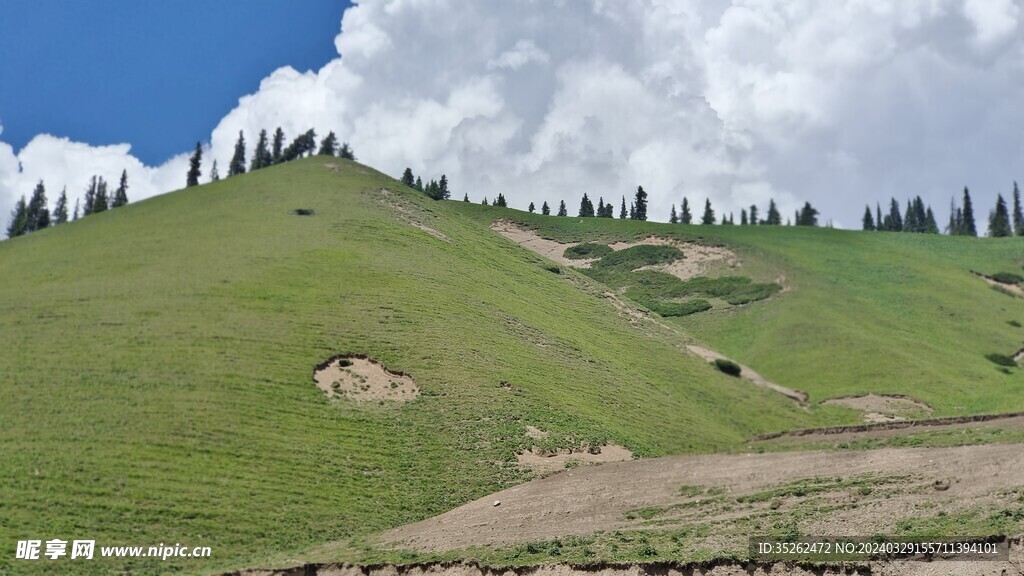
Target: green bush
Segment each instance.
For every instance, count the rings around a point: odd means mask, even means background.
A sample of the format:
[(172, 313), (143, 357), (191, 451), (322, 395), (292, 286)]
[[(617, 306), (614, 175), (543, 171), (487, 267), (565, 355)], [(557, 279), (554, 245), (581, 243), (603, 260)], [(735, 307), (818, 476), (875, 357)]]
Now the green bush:
[(985, 356), (988, 360), (999, 366), (1014, 367), (1018, 366), (1013, 357), (1006, 355), (998, 353), (993, 353)]
[(1019, 284), (1024, 282), (1024, 277), (1010, 272), (999, 272), (992, 275), (990, 279), (1003, 284)]
[(740, 366), (734, 362), (726, 359), (715, 359), (712, 363), (718, 370), (728, 375), (735, 377), (739, 377), (742, 371)]
[(644, 302), (645, 306), (652, 311), (664, 317), (681, 317), (710, 310), (713, 306), (707, 300), (699, 299), (693, 299), (682, 303), (657, 301)]
[(584, 259), (589, 259), (602, 258), (614, 252), (608, 245), (597, 243), (584, 243), (578, 245), (572, 246), (566, 249), (563, 254), (566, 258), (575, 260)]
[(646, 266), (673, 262), (684, 257), (683, 253), (677, 248), (669, 246), (647, 245), (638, 245), (608, 254), (595, 264), (596, 267), (625, 272), (631, 271)]
[(1022, 327), (1022, 325), (1019, 321), (1013, 320), (1006, 321), (1010, 326), (1018, 328)]

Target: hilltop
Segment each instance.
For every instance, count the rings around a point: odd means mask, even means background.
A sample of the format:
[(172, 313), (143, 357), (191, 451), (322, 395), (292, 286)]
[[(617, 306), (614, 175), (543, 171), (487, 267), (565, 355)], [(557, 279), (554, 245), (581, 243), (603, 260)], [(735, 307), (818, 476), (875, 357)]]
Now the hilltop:
[[(355, 161), (314, 157), (139, 202), (0, 244), (0, 374), (4, 374), (0, 468), (1, 539), (12, 548), (0, 556), (0, 571), (46, 572), (46, 563), (15, 563), (12, 543), (25, 538), (95, 538), (100, 545), (146, 545), (171, 542), (212, 547), (213, 558), (201, 560), (102, 560), (61, 566), (69, 573), (103, 570), (202, 572), (281, 562), (327, 542), (344, 542), (334, 553), (348, 560), (375, 554), (377, 533), (432, 516), (543, 474), (530, 457), (566, 467), (603, 455), (646, 457), (750, 450), (752, 437), (798, 428), (861, 423), (867, 411), (821, 401), (866, 393), (907, 395), (915, 403), (885, 417), (938, 417), (1024, 410), (1024, 377), (1016, 367), (996, 366), (986, 355), (1011, 355), (1024, 344), (1024, 302), (1009, 286), (995, 291), (981, 275), (1021, 271), (1024, 239), (979, 239), (778, 227), (685, 226), (614, 220), (548, 217), (460, 202), (436, 202)], [(556, 262), (503, 236), (502, 228), (565, 246)], [(744, 377), (735, 378), (710, 365), (699, 349), (742, 363)], [(583, 242), (609, 247), (580, 249), (587, 258), (572, 260), (563, 252)]]

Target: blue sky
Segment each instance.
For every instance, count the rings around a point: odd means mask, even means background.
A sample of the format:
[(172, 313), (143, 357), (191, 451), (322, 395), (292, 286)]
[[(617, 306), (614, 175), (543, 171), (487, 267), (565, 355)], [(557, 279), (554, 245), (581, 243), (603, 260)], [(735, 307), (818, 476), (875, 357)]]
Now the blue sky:
[(0, 122), (3, 126), (3, 140), (19, 150), (38, 133), (49, 133), (96, 145), (131, 142), (133, 155), (153, 166), (209, 137), (211, 128), (236, 105), (239, 97), (257, 90), (260, 80), (280, 66), (290, 65), (301, 71), (317, 69), (338, 55), (333, 42), (348, 3), (343, 0), (213, 0), (135, 1), (124, 0), (23, 0), (6, 2), (0, 10)]
[(997, 194), (1011, 195), (1014, 180), (1024, 182), (1024, 0), (632, 0), (628, 2), (505, 0), (365, 0), (349, 6), (341, 0), (8, 0), (0, 7), (0, 216), (44, 179), (48, 189), (80, 194), (93, 174), (114, 181), (127, 170), (132, 202), (184, 187), (188, 154), (198, 139), (206, 145), (205, 163), (229, 161), (240, 130), (246, 133), (250, 155), (259, 130), (281, 126), (289, 138), (313, 128), (322, 136), (330, 131), (351, 144), (361, 162), (397, 177), (407, 166), (426, 179), (447, 175), (453, 195), (477, 200), (503, 193), (512, 207), (525, 208), (531, 202), (577, 206), (583, 193), (612, 200), (631, 195), (639, 184), (649, 193), (651, 218), (664, 221), (685, 196), (693, 207), (710, 199), (717, 213), (734, 215), (756, 203), (763, 214), (772, 199), (786, 216), (809, 201), (837, 226), (858, 228), (864, 206), (921, 196), (945, 223), (951, 198), (970, 186), (981, 229)]

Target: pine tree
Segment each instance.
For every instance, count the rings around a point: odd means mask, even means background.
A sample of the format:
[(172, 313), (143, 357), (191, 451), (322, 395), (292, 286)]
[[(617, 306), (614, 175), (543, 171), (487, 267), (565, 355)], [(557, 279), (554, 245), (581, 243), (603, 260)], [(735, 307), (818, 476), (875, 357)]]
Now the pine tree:
[(470, 201), (468, 197), (468, 193), (465, 193), (464, 196), (463, 202), (467, 203), (471, 202)]
[(898, 201), (895, 200), (895, 198), (891, 198), (890, 209), (887, 230), (895, 232), (899, 232), (903, 230), (903, 220), (901, 215)]
[(988, 233), (990, 237), (1005, 237), (1012, 236), (1013, 232), (1010, 222), (1009, 213), (1006, 202), (1000, 194), (998, 194), (995, 208), (989, 217), (989, 231)]
[(352, 149), (347, 142), (344, 142), (338, 152), (339, 157), (343, 159), (355, 161), (356, 158)]
[(98, 185), (98, 177), (94, 175), (90, 178), (90, 183), (84, 194), (84, 199), (83, 216), (91, 215)]
[(750, 210), (750, 225), (759, 225), (760, 223), (758, 219), (758, 209), (756, 205), (751, 205)]
[(285, 137), (285, 135), (281, 127), (278, 127), (275, 132), (273, 140), (271, 157), (272, 163), (276, 164), (283, 160), (283, 152)]
[[(446, 175), (442, 174), (438, 186), (437, 195), (439, 200), (448, 200), (450, 197), (450, 193), (448, 185), (448, 181)], [(499, 195), (504, 203), (504, 198), (499, 194)]]
[[(201, 174), (202, 150), (201, 143), (197, 141), (195, 150), (189, 161), (190, 167), (187, 176), (186, 187), (198, 186)], [(89, 202), (86, 202), (87, 211)]]
[(424, 192), (424, 188), (423, 183), (420, 177), (418, 176), (417, 175), (415, 182), (414, 187), (417, 191)]
[(486, 206), (490, 205), (489, 204), (487, 197), (485, 196), (481, 202), (481, 205)]
[(401, 178), (401, 182), (405, 185), (411, 188), (415, 187), (415, 182), (413, 174), (411, 168), (407, 167), (403, 173)]
[(528, 207), (528, 212), (530, 213), (534, 213), (535, 211), (535, 206), (533, 202), (530, 202), (529, 206)]
[(723, 216), (722, 214), (720, 225), (728, 225), (728, 220), (725, 214), (723, 212)]
[(875, 231), (876, 229), (873, 216), (869, 206), (866, 205), (865, 213), (862, 219), (862, 229), (865, 231)]
[(210, 175), (210, 182), (218, 182), (220, 179), (218, 164), (216, 158), (212, 165)]
[(68, 222), (69, 217), (67, 204), (66, 187), (65, 187), (58, 198), (53, 214), (53, 225), (59, 225)]
[(962, 227), (964, 235), (976, 237), (977, 235), (977, 230), (973, 212), (973, 208), (968, 188), (964, 187), (964, 192), (962, 214), (963, 222)]
[(581, 217), (593, 217), (595, 214), (594, 207), (592, 203), (589, 199), (587, 194), (585, 192), (581, 200), (578, 216)]
[(551, 209), (550, 211), (550, 207), (546, 201), (544, 201), (542, 205), (541, 211), (542, 215), (550, 215)]
[(45, 185), (41, 179), (33, 191), (28, 203), (25, 221), (25, 232), (31, 232), (47, 228), (50, 224), (50, 215), (45, 190)]
[(701, 223), (703, 225), (711, 225), (715, 224), (715, 214), (710, 201), (710, 198), (707, 198), (705, 208)]
[(939, 229), (933, 212), (930, 206), (926, 210), (926, 233), (933, 234), (939, 234)]
[(902, 232), (916, 232), (917, 228), (916, 213), (913, 209), (913, 201), (908, 199), (906, 206), (906, 209), (903, 221), (903, 225)]
[(27, 224), (28, 220), (26, 199), (23, 195), (16, 204), (11, 214), (7, 230), (7, 234), (8, 238), (12, 238), (23, 235), (27, 232)]
[(678, 215), (676, 209), (675, 204), (672, 204), (671, 209), (669, 221), (670, 224), (678, 224)]
[(801, 210), (797, 213), (795, 221), (796, 225), (801, 226), (818, 226), (818, 219), (819, 211), (813, 207), (809, 202), (805, 202), (805, 204)]
[(121, 207), (127, 205), (129, 202), (127, 194), (128, 187), (128, 182), (126, 170), (123, 170), (117, 190), (116, 190), (113, 198), (111, 207), (114, 208)]
[(875, 217), (876, 215), (875, 222), (876, 230), (881, 231), (886, 229), (883, 226), (883, 220), (879, 202), (876, 202), (876, 212)]
[(250, 165), (250, 171), (258, 170), (270, 166), (273, 162), (273, 158), (268, 147), (268, 138), (266, 130), (262, 129), (259, 134), (258, 141)]
[(246, 170), (246, 161), (245, 157), (246, 153), (246, 145), (243, 132), (239, 130), (239, 135), (235, 145), (234, 153), (231, 161), (229, 165), (228, 177), (244, 174)]
[(773, 225), (777, 226), (782, 224), (781, 217), (773, 198), (770, 201), (766, 219), (766, 225)]
[(507, 207), (507, 202), (505, 198), (502, 193), (499, 193), (499, 194), (496, 201), (495, 201), (494, 205), (498, 207)]
[(106, 181), (101, 176), (98, 181), (98, 184), (91, 212), (94, 213), (104, 212), (110, 207), (110, 199), (108, 193), (108, 186)]
[(619, 214), (619, 219), (626, 219), (627, 217), (627, 213), (625, 199), (623, 195), (620, 211)]
[(688, 199), (684, 196), (681, 208), (681, 212), (680, 223), (683, 224), (688, 225), (692, 224), (692, 215), (689, 204)]
[(76, 221), (78, 220), (80, 215), (80, 211), (79, 208), (80, 208), (78, 199), (76, 199), (76, 201), (72, 219), (72, 221)]
[(1013, 222), (1015, 234), (1018, 236), (1024, 236), (1024, 210), (1022, 210), (1021, 197), (1017, 182), (1015, 180), (1013, 193), (1014, 197), (1014, 203)]
[(747, 212), (745, 208), (741, 209), (741, 226), (745, 226), (748, 225), (748, 219)]
[(629, 211), (629, 219), (634, 220), (636, 215), (635, 210), (635, 204), (631, 202), (630, 204)]
[(321, 142), (320, 147), (317, 154), (323, 156), (335, 156), (338, 150), (337, 141), (337, 137), (332, 130)]
[(635, 204), (634, 220), (645, 221), (647, 220), (647, 206), (648, 202), (647, 200), (648, 194), (643, 190), (642, 186), (639, 185), (635, 196)]
[(439, 185), (435, 180), (431, 180), (426, 186), (426, 190), (425, 191), (426, 195), (432, 199), (437, 200), (439, 199)]
[(559, 212), (558, 210), (557, 216), (561, 216), (562, 217), (567, 216), (567, 209), (564, 201), (563, 199), (560, 203)]
[(913, 202), (914, 223), (915, 225), (913, 231), (917, 233), (926, 233), (928, 228), (927, 215), (927, 211), (924, 202), (920, 196), (916, 196)]

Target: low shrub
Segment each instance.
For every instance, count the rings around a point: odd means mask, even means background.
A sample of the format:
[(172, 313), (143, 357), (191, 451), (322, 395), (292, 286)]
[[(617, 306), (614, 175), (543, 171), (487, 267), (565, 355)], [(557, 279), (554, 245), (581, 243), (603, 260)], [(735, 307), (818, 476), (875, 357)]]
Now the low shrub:
[(595, 267), (626, 272), (646, 266), (673, 262), (684, 257), (683, 253), (677, 248), (669, 246), (649, 245), (639, 245), (608, 254), (595, 264)]
[(645, 306), (652, 311), (664, 317), (679, 317), (686, 316), (710, 310), (713, 306), (707, 300), (699, 299), (693, 299), (682, 303), (676, 302), (653, 301), (644, 303)]
[(1020, 276), (1020, 275), (1008, 272), (999, 272), (991, 275), (991, 279), (1002, 284), (1019, 284), (1024, 282), (1024, 277)]
[(1022, 325), (1019, 321), (1013, 320), (1006, 321), (1010, 326), (1018, 328), (1022, 327)]
[(726, 359), (715, 359), (712, 363), (718, 370), (728, 375), (735, 377), (740, 376), (742, 370), (740, 366), (734, 362)]
[(575, 260), (584, 259), (589, 259), (602, 258), (614, 252), (608, 245), (597, 243), (584, 243), (578, 245), (572, 246), (566, 249), (563, 254), (566, 258)]
[(296, 209), (291, 212), (295, 215), (304, 216), (310, 216), (315, 215), (315, 211), (312, 209)]

